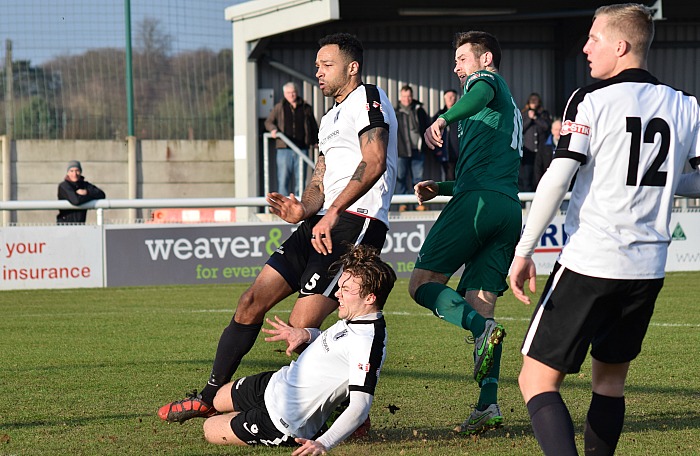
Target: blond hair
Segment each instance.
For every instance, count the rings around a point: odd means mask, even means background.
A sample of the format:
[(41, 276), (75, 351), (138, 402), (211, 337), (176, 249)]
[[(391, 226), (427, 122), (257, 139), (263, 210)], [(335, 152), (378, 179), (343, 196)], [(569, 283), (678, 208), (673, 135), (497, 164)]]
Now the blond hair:
[(608, 18), (608, 27), (615, 33), (619, 33), (621, 38), (625, 39), (630, 44), (632, 53), (637, 55), (646, 59), (654, 36), (654, 25), (652, 15), (652, 11), (647, 7), (641, 4), (626, 3), (602, 6), (597, 9), (592, 20), (595, 21), (599, 16), (604, 16)]

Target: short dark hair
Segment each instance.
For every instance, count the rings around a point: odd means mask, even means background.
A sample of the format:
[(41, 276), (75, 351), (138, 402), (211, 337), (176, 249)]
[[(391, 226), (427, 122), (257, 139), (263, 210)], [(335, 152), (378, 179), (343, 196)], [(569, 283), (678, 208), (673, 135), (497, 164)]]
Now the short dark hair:
[(358, 62), (360, 72), (362, 70), (363, 62), (363, 46), (360, 40), (354, 35), (347, 33), (340, 32), (340, 33), (331, 34), (324, 37), (319, 40), (319, 47), (330, 45), (337, 45), (342, 53), (349, 59), (349, 63), (353, 61)]
[(455, 93), (453, 94), (457, 95), (457, 91), (454, 89), (448, 89), (443, 92), (443, 96), (449, 93)]
[(413, 90), (411, 86), (409, 85), (405, 85), (401, 87), (400, 92), (408, 91), (411, 92), (412, 95), (413, 91)]
[(375, 304), (380, 311), (384, 306), (396, 280), (396, 275), (393, 269), (388, 264), (381, 260), (378, 249), (372, 246), (360, 244), (350, 248), (341, 258), (332, 265), (331, 270), (338, 270), (339, 268), (353, 276), (361, 279), (360, 290), (360, 296), (364, 297), (370, 294), (374, 294), (376, 298)]
[(472, 48), (478, 58), (486, 52), (491, 52), (493, 56), (493, 66), (497, 69), (499, 69), (502, 54), (500, 45), (497, 39), (489, 33), (481, 31), (470, 31), (466, 32), (459, 32), (455, 34), (454, 41), (454, 48), (457, 49), (465, 44), (472, 44)]

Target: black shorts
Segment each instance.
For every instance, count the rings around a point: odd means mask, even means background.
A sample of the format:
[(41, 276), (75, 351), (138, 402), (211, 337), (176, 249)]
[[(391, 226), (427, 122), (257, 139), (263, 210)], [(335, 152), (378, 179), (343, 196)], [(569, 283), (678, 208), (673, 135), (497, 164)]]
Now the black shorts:
[(262, 444), (266, 446), (298, 446), (293, 437), (281, 433), (273, 424), (266, 408), (264, 400), (264, 392), (274, 371), (269, 371), (235, 380), (231, 391), (231, 395), (235, 411), (240, 412), (230, 421), (231, 429), (238, 438), (250, 445)]
[(339, 275), (329, 273), (329, 267), (347, 251), (348, 246), (358, 244), (369, 244), (380, 250), (383, 246), (386, 238), (387, 228), (385, 224), (379, 220), (360, 216), (345, 212), (340, 215), (340, 220), (331, 232), (331, 238), (333, 245), (332, 253), (328, 255), (322, 255), (315, 251), (311, 244), (311, 232), (316, 223), (320, 220), (322, 216), (315, 216), (304, 221), (299, 227), (272, 255), (266, 263), (272, 267), (281, 274), (294, 291), (299, 291), (299, 297), (315, 294), (322, 294), (335, 300), (334, 294), (337, 289), (337, 282)]
[(579, 372), (590, 345), (592, 357), (601, 362), (615, 364), (632, 361), (639, 353), (653, 312), (656, 299), (663, 285), (664, 279), (625, 280), (597, 278), (576, 273), (563, 267), (557, 262), (549, 278), (533, 316), (522, 347), (521, 353), (565, 374)]

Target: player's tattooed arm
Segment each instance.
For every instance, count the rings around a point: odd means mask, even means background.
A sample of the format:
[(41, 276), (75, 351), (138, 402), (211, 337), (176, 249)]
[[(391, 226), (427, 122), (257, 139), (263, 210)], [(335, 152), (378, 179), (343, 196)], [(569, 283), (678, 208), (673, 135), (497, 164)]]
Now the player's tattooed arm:
[(323, 178), (325, 174), (326, 167), (325, 160), (325, 156), (321, 154), (318, 159), (312, 176), (310, 181), (303, 193), (301, 201), (305, 210), (304, 220), (305, 219), (317, 213), (322, 208), (324, 201), (324, 197)]
[(387, 128), (375, 127), (363, 133), (359, 138), (362, 158), (345, 189), (338, 196), (329, 210), (340, 213), (345, 210), (352, 204), (365, 194), (379, 179), (386, 170), (386, 159), (389, 140), (389, 134)]
[(369, 130), (363, 133), (360, 137), (360, 142), (361, 148), (364, 152), (364, 149), (372, 144), (384, 145), (384, 149), (386, 150), (386, 145), (388, 145), (389, 139), (389, 131), (385, 128), (376, 127)]
[(367, 163), (363, 161), (361, 161), (351, 179), (354, 180), (361, 182), (363, 181), (364, 176), (367, 165)]

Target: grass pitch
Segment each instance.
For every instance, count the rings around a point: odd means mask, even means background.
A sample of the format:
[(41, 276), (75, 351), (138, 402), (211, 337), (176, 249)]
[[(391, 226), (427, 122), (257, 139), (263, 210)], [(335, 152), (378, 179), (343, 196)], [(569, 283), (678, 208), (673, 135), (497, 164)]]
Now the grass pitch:
[[(4, 397), (0, 420), (0, 455), (244, 455), (291, 454), (289, 449), (216, 447), (203, 441), (200, 419), (180, 425), (161, 422), (155, 412), (161, 404), (184, 397), (185, 391), (202, 387), (208, 377), (218, 338), (230, 319), (243, 285), (27, 291), (13, 291), (0, 293), (0, 387)], [(521, 360), (519, 349), (532, 309), (517, 302), (509, 291), (498, 301), (496, 315), (508, 330), (502, 364), (499, 400), (506, 421), (503, 428), (474, 437), (457, 436), (452, 430), (469, 414), (479, 392), (471, 377), (470, 349), (463, 341), (465, 332), (432, 316), (408, 297), (406, 280), (399, 281), (385, 309), (389, 333), (388, 359), (384, 367), (371, 413), (372, 430), (366, 440), (342, 444), (332, 452), (338, 455), (526, 455), (541, 454), (516, 384)], [(696, 305), (700, 290), (700, 273), (670, 273), (661, 294), (642, 354), (632, 365), (626, 393), (627, 416), (617, 453), (621, 455), (653, 455), (700, 454), (700, 314)], [(576, 424), (577, 441), (582, 451), (582, 430), (590, 395), (590, 359), (578, 375), (568, 377), (561, 391)], [(289, 362), (280, 344), (265, 343), (261, 336), (235, 377), (277, 368)], [(288, 299), (270, 312), (286, 319), (293, 301)], [(538, 286), (543, 287), (545, 278), (539, 277)]]

